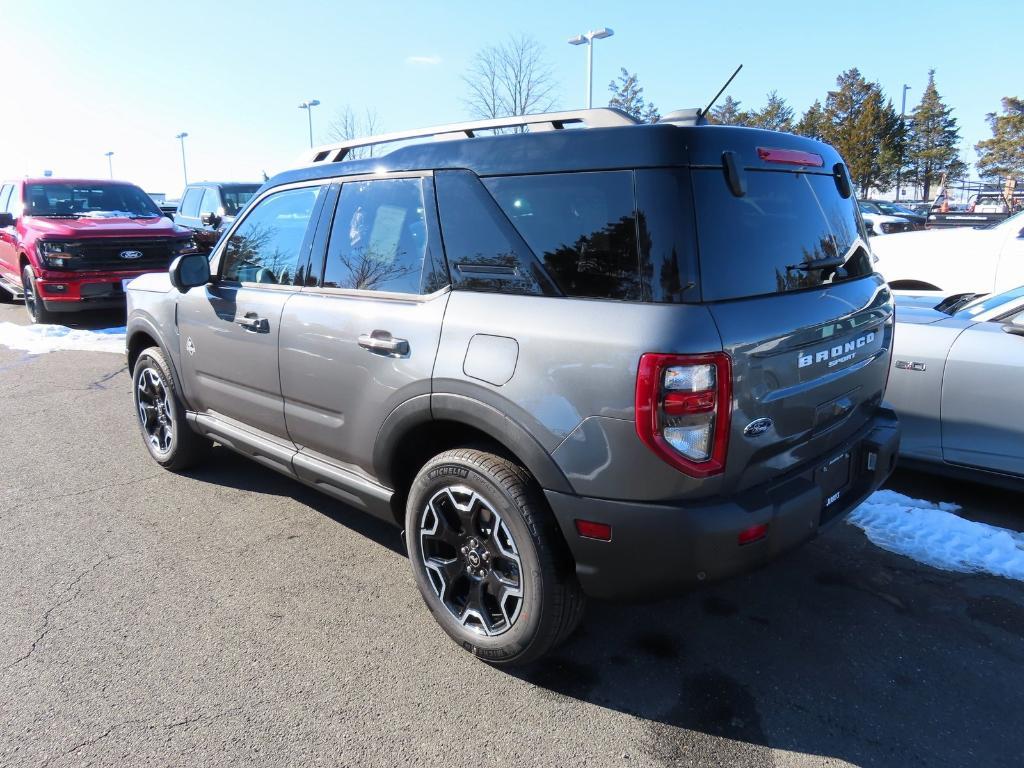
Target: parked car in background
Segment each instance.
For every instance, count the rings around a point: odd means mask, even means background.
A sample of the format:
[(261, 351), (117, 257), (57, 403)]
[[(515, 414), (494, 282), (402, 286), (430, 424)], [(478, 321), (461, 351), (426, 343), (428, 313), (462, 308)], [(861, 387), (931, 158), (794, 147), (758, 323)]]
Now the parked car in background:
[(914, 223), (903, 217), (884, 213), (874, 202), (861, 200), (858, 204), (869, 235), (876, 236), (912, 231), (923, 229), (923, 226)]
[(230, 227), (237, 215), (261, 187), (261, 183), (227, 182), (202, 182), (187, 185), (174, 216), (175, 223), (192, 231), (198, 247), (203, 250), (208, 251), (213, 248), (223, 232)]
[[(799, 545), (852, 509), (883, 483), (894, 466), (899, 424), (883, 401), (892, 344), (893, 302), (884, 280), (874, 272), (844, 161), (829, 145), (786, 133), (705, 124), (696, 109), (646, 125), (615, 109), (594, 109), (451, 125), (312, 149), (305, 167), (271, 178), (220, 240), (211, 256), (183, 255), (166, 275), (151, 275), (129, 287), (128, 356), (140, 433), (154, 461), (174, 471), (200, 460), (211, 439), (404, 529), (410, 567), (428, 609), (460, 647), (494, 664), (526, 663), (567, 638), (582, 616), (584, 596), (651, 599), (747, 570)], [(352, 149), (441, 135), (446, 140), (405, 146), (369, 160), (347, 160)], [(538, 127), (539, 131), (487, 136), (487, 130)], [(404, 623), (403, 604), (380, 609)]]
[(927, 215), (919, 213), (899, 203), (877, 200), (861, 200), (859, 203), (862, 214), (867, 210), (872, 213), (902, 218), (915, 224), (919, 225), (918, 229), (923, 229), (927, 219)]
[(896, 341), (886, 399), (897, 409), (903, 429), (899, 461), (989, 482), (1024, 481), (1024, 286), (998, 294), (976, 297), (972, 294), (947, 296), (898, 296)]
[(125, 182), (44, 177), (14, 181), (0, 184), (0, 298), (23, 298), (32, 323), (50, 322), (55, 313), (124, 306), (124, 284), (146, 272), (165, 271), (176, 256), (193, 248), (192, 236), (163, 216), (154, 201), (139, 187)]
[(898, 289), (941, 291), (945, 293), (960, 292), (987, 293), (999, 292), (1024, 284), (1024, 211), (987, 228), (952, 228), (902, 234), (876, 239), (872, 245), (877, 270), (885, 276), (891, 287)]

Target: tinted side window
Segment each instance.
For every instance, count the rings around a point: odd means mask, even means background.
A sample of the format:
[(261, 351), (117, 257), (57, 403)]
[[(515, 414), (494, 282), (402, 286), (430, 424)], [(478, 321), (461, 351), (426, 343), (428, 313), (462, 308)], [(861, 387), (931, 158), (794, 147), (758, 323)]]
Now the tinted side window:
[(0, 189), (0, 212), (7, 212), (7, 207), (13, 187), (13, 185), (3, 185)]
[(221, 274), (225, 281), (289, 285), (301, 283), (308, 258), (308, 245), (307, 232), (321, 187), (316, 186), (287, 190), (268, 195), (257, 204), (234, 231), (225, 245)]
[(24, 216), (24, 205), (21, 196), (20, 185), (16, 183), (11, 188), (10, 195), (6, 203), (6, 211), (12, 214), (17, 218)]
[(181, 202), (179, 209), (179, 214), (186, 217), (195, 218), (199, 217), (199, 206), (203, 192), (202, 188), (193, 187), (187, 190)]
[(678, 303), (699, 301), (696, 236), (692, 218), (692, 196), (687, 172), (667, 169), (639, 170), (635, 173), (639, 240), (644, 288), (644, 299), (656, 302)]
[(570, 296), (640, 301), (643, 295), (637, 244), (637, 227), (633, 191), (633, 175), (631, 171), (613, 171), (488, 178), (484, 183), (563, 292)]
[(434, 174), (446, 255), (451, 268), (453, 285), (461, 289), (517, 294), (535, 294), (558, 295), (558, 290), (521, 237), (484, 187), (477, 176), (469, 171), (442, 171)]
[[(870, 259), (859, 235), (856, 202), (840, 197), (832, 175), (806, 173), (746, 170), (746, 195), (735, 197), (727, 187), (722, 170), (696, 170), (691, 171), (699, 246), (702, 291), (705, 301), (761, 295), (817, 287), (825, 283), (857, 278), (872, 273)], [(806, 262), (846, 259), (836, 270), (800, 268)]]
[(221, 206), (217, 190), (213, 188), (206, 188), (203, 194), (201, 203), (199, 208), (200, 214), (213, 213), (219, 215), (221, 212)]
[(336, 288), (417, 294), (434, 292), (447, 282), (435, 279), (431, 261), (428, 256), (428, 232), (422, 182), (419, 178), (347, 182), (343, 183), (330, 234), (322, 286)]

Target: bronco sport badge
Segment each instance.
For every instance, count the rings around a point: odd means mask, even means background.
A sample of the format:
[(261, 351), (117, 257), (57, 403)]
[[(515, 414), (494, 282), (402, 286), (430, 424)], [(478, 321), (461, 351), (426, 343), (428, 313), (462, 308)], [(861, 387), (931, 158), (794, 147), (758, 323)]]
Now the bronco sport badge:
[(858, 351), (875, 340), (875, 332), (869, 332), (851, 341), (846, 342), (812, 353), (799, 353), (799, 369), (818, 363), (826, 362), (831, 367), (852, 360)]

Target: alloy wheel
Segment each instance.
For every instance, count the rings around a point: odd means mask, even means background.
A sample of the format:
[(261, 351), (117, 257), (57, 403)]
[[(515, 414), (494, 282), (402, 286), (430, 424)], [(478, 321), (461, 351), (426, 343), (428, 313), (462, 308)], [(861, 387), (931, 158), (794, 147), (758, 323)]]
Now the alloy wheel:
[(170, 450), (173, 437), (174, 424), (169, 392), (161, 376), (152, 367), (144, 367), (140, 373), (136, 387), (136, 400), (139, 418), (148, 441), (156, 452), (164, 454)]
[(426, 575), (437, 597), (453, 617), (466, 628), (484, 636), (500, 635), (512, 628), (520, 613), (524, 597), (522, 564), (519, 551), (508, 527), (494, 507), (475, 491), (466, 486), (445, 486), (432, 496), (421, 513), (419, 523), (420, 546)]

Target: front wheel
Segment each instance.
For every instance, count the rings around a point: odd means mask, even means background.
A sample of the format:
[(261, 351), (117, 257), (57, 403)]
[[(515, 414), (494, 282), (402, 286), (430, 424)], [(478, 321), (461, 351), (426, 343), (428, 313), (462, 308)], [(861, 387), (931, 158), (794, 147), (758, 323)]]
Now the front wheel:
[(145, 444), (153, 459), (167, 469), (177, 471), (193, 465), (202, 459), (210, 446), (209, 440), (195, 433), (187, 423), (185, 408), (177, 394), (169, 366), (159, 348), (151, 347), (143, 351), (138, 357), (133, 372), (133, 398), (136, 412)]
[(407, 502), (405, 532), (414, 575), (423, 599), (444, 630), (464, 649), (495, 665), (524, 664), (539, 658), (569, 636), (581, 620), (584, 601), (567, 548), (533, 476), (515, 462), (481, 450), (462, 448), (444, 452), (427, 462), (412, 484)]
[(30, 319), (33, 324), (46, 324), (52, 322), (52, 315), (45, 307), (43, 300), (39, 295), (34, 273), (31, 265), (26, 264), (22, 271), (22, 280), (25, 306)]

